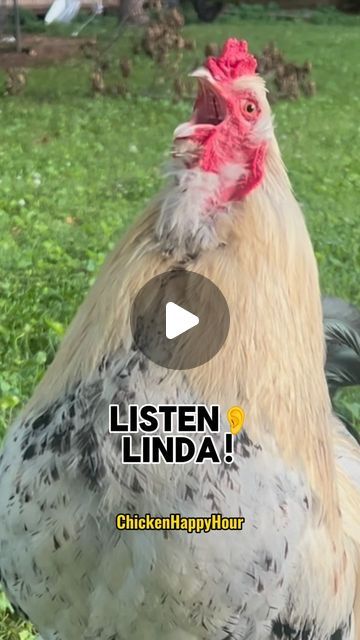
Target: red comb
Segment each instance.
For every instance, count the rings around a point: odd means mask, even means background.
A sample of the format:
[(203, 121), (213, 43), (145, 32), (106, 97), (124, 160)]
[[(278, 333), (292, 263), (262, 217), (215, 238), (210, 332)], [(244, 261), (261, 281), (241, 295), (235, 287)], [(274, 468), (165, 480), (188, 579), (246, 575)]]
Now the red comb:
[(208, 57), (204, 65), (211, 73), (215, 80), (222, 81), (226, 81), (233, 80), (243, 75), (251, 75), (255, 74), (257, 66), (257, 62), (255, 57), (248, 53), (248, 43), (244, 40), (240, 41), (234, 38), (228, 38), (219, 57)]

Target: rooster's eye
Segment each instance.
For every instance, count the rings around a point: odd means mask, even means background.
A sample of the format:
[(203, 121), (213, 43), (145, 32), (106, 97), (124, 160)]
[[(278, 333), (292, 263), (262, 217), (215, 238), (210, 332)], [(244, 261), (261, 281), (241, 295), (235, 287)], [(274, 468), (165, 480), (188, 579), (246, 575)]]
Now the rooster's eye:
[(257, 103), (253, 100), (249, 99), (245, 99), (242, 103), (241, 107), (244, 114), (248, 119), (253, 119), (257, 116), (258, 112), (258, 108)]

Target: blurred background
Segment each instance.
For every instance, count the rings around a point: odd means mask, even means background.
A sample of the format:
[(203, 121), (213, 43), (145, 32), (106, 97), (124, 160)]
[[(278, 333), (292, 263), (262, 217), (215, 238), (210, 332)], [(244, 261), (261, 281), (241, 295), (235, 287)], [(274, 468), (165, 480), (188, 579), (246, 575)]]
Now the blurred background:
[[(297, 196), (303, 207), (317, 256), (323, 292), (360, 305), (360, 229), (359, 224), (360, 72), (360, 0), (288, 0), (244, 3), (209, 0), (92, 0), (0, 0), (0, 437), (49, 364), (67, 326), (109, 250), (160, 185), (162, 168), (169, 154), (173, 129), (190, 116), (195, 87), (187, 75), (209, 55), (215, 55), (228, 36), (247, 39), (269, 87), (279, 143)], [(20, 621), (0, 594), (0, 640), (30, 640), (32, 629)], [(358, 428), (360, 424), (360, 390), (350, 389), (335, 398), (340, 408)]]

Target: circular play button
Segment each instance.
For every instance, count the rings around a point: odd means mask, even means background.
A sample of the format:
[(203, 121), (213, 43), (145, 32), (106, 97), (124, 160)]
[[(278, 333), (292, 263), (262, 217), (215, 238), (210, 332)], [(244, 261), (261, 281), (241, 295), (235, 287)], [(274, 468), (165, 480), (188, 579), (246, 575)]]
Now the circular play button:
[(136, 297), (131, 310), (131, 328), (135, 343), (145, 356), (157, 364), (172, 369), (190, 369), (201, 365), (208, 361), (220, 350), (228, 335), (230, 320), (229, 310), (225, 298), (217, 286), (208, 279), (196, 273), (183, 270), (176, 270), (163, 273), (151, 279), (141, 288)]

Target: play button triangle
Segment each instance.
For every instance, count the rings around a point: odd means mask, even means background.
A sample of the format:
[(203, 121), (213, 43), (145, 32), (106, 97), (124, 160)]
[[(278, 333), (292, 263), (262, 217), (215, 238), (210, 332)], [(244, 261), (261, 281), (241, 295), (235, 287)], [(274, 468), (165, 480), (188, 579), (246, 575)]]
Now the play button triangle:
[(166, 305), (166, 337), (169, 339), (173, 339), (189, 330), (199, 324), (199, 317), (180, 306), (172, 302), (168, 302)]

